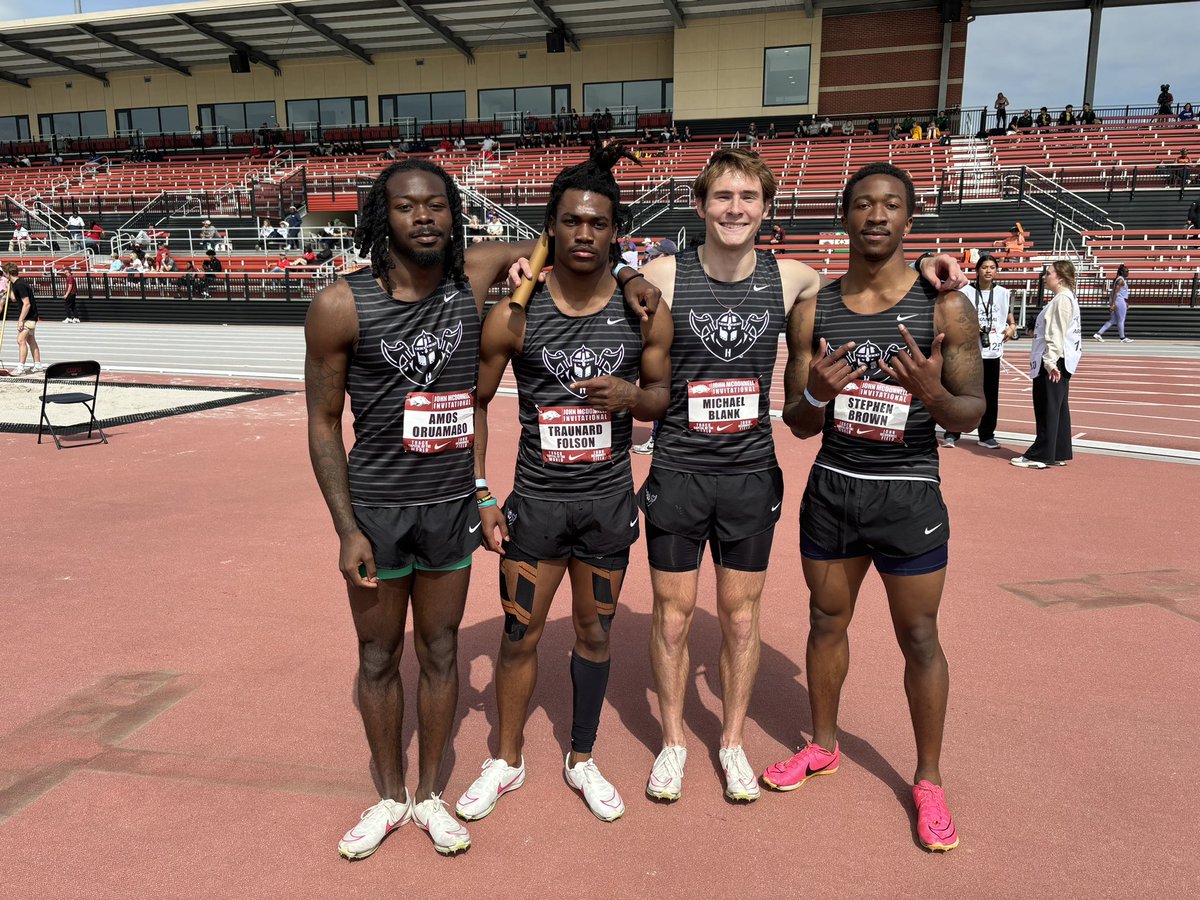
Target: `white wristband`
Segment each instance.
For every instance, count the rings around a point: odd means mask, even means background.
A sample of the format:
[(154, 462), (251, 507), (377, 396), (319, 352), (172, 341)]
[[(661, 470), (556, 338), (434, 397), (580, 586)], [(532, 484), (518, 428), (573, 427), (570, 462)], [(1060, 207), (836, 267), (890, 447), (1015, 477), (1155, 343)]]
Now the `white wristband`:
[(631, 268), (628, 264), (622, 261), (617, 263), (611, 271), (615, 279), (623, 269), (627, 268)]
[(808, 403), (817, 408), (823, 408), (827, 406), (829, 401), (818, 401), (815, 397), (814, 398), (806, 387), (804, 390), (803, 395)]
[(487, 490), (487, 483), (485, 479), (475, 479), (475, 488), (478, 490)]

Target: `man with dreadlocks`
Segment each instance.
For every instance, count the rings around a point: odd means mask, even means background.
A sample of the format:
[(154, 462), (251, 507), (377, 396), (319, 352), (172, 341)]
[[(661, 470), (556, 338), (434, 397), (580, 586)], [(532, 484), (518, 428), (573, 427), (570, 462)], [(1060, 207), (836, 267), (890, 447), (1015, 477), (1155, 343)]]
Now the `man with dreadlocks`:
[[(383, 796), (340, 841), (339, 853), (350, 860), (371, 855), (388, 833), (412, 819), (430, 835), (439, 853), (452, 854), (470, 846), (469, 832), (449, 814), (435, 787), (452, 728), (458, 693), (457, 636), (469, 584), (471, 554), (479, 544), (481, 525), (472, 483), (475, 389), (478, 370), (480, 323), (486, 292), (515, 258), (532, 250), (532, 244), (485, 243), (465, 251), (461, 198), (453, 180), (438, 166), (411, 158), (384, 169), (368, 193), (355, 241), (372, 263), (318, 293), (305, 322), (309, 457), (341, 542), (339, 565), (346, 582), (359, 646), (358, 701)], [(404, 702), (398, 668), (410, 604), (420, 673), (418, 692), (419, 773), (415, 798), (406, 789), (400, 741)], [(340, 426), (347, 392), (354, 417), (355, 443), (348, 461)]]
[(489, 406), (510, 359), (518, 387), (521, 430), (513, 491), (501, 509), (487, 503), (480, 511), (486, 548), (501, 554), (501, 597), (505, 615), (495, 678), (499, 715), (499, 753), (483, 762), (482, 773), (457, 802), (457, 812), (465, 821), (487, 817), (502, 795), (524, 784), (523, 731), (538, 669), (537, 649), (553, 598), (565, 575), (570, 577), (575, 640), (569, 664), (573, 691), (573, 721), (564, 774), (596, 817), (609, 823), (625, 812), (619, 792), (602, 776), (592, 756), (610, 668), (609, 634), (632, 544), (640, 531), (631, 471), (632, 418), (653, 422), (666, 410), (670, 379), (671, 319), (665, 315), (642, 321), (626, 309), (610, 267), (620, 258), (617, 239), (628, 219), (611, 168), (629, 153), (618, 143), (593, 150), (590, 160), (562, 171), (553, 183), (546, 212), (546, 233), (551, 237), (554, 265), (542, 295), (524, 311), (499, 303), (488, 316), (483, 329), (475, 451), (477, 484), (485, 482)]

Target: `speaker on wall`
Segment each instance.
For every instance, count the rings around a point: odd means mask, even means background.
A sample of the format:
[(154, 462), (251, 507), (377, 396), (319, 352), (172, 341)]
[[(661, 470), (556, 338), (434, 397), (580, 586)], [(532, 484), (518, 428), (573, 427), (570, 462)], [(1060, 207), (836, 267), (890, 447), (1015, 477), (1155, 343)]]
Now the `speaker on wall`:
[(565, 38), (564, 34), (560, 29), (546, 33), (546, 49), (547, 53), (561, 53), (565, 52)]
[(248, 73), (251, 71), (250, 64), (250, 60), (247, 53), (243, 52), (237, 52), (229, 56), (229, 62), (231, 73)]

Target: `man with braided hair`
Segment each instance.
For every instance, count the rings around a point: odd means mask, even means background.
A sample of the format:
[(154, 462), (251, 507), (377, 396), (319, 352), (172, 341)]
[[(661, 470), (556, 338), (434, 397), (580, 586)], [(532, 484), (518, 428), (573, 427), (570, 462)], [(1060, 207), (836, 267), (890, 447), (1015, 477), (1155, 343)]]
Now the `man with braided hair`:
[[(573, 724), (564, 775), (596, 817), (609, 823), (624, 814), (620, 792), (602, 776), (592, 756), (609, 675), (609, 637), (631, 546), (640, 532), (631, 471), (632, 418), (654, 422), (666, 410), (670, 378), (671, 318), (660, 314), (641, 322), (625, 305), (611, 267), (619, 258), (618, 236), (627, 222), (612, 168), (627, 153), (618, 143), (594, 150), (589, 161), (566, 169), (554, 180), (546, 213), (546, 231), (551, 237), (554, 266), (541, 295), (524, 310), (497, 303), (483, 326), (475, 453), (485, 546), (501, 556), (501, 595), (505, 616), (496, 671), (500, 752), (484, 761), (481, 775), (459, 799), (456, 812), (466, 821), (487, 817), (502, 795), (524, 784), (523, 731), (538, 669), (537, 649), (554, 596), (565, 575), (570, 577), (575, 638), (570, 664), (573, 693)], [(501, 510), (485, 490), (488, 408), (510, 359), (518, 386), (520, 430), (514, 489)]]
[[(414, 818), (442, 854), (469, 848), (469, 832), (449, 814), (435, 788), (452, 728), (458, 693), (457, 636), (469, 584), (471, 554), (479, 544), (481, 525), (472, 486), (475, 398), (481, 317), (486, 293), (516, 257), (529, 253), (533, 244), (488, 243), (465, 249), (461, 197), (452, 179), (437, 165), (409, 158), (382, 171), (368, 194), (355, 241), (371, 265), (318, 292), (306, 319), (306, 390), (309, 449), (314, 471), (340, 539), (339, 565), (346, 582), (359, 646), (358, 701), (383, 796), (340, 841), (339, 853), (350, 860), (370, 856), (388, 833)], [(406, 790), (400, 741), (404, 702), (398, 668), (410, 604), (420, 673), (418, 688), (419, 773), (415, 798)], [(347, 461), (341, 417), (348, 392), (354, 417), (355, 443)]]

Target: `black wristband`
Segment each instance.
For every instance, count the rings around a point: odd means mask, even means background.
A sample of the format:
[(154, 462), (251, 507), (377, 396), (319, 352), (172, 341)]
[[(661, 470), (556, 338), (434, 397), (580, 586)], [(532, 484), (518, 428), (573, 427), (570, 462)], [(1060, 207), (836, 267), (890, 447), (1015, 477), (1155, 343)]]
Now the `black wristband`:
[(621, 284), (618, 277), (618, 281), (620, 284), (623, 291), (630, 282), (640, 277), (645, 278), (640, 272), (635, 271), (634, 275)]

